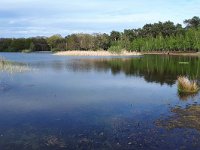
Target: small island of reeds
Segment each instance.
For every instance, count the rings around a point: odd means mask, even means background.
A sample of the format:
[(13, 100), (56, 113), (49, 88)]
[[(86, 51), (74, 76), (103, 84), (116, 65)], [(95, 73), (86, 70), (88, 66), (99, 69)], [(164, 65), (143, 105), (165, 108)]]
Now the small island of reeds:
[(197, 93), (199, 90), (200, 89), (196, 81), (194, 80), (190, 80), (186, 77), (182, 76), (179, 76), (178, 79), (178, 89), (179, 93), (189, 93), (187, 94), (193, 93)]

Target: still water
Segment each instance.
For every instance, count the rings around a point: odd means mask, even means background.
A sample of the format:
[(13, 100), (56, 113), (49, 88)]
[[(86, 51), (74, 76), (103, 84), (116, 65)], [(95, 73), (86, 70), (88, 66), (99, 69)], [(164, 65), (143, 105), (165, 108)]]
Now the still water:
[[(199, 79), (200, 75), (200, 59), (193, 57), (161, 56), (154, 55), (130, 57), (85, 57), (55, 56), (51, 54), (37, 54), (5, 53), (0, 53), (5, 59), (18, 63), (28, 65), (32, 70), (19, 73), (0, 72), (0, 150), (72, 150), (77, 149), (81, 150), (98, 149), (112, 150), (147, 149), (200, 149), (200, 95), (182, 95), (178, 93), (176, 80), (178, 75), (185, 75), (194, 79)], [(189, 64), (179, 64), (179, 62), (189, 62)]]

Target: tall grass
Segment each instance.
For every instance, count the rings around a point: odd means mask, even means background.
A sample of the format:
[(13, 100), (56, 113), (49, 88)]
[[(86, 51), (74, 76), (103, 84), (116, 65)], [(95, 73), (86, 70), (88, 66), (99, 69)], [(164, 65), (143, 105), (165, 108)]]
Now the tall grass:
[(199, 86), (198, 86), (196, 81), (192, 80), (190, 80), (186, 77), (182, 76), (179, 76), (178, 79), (178, 88), (179, 92), (184, 93), (195, 93), (199, 91)]

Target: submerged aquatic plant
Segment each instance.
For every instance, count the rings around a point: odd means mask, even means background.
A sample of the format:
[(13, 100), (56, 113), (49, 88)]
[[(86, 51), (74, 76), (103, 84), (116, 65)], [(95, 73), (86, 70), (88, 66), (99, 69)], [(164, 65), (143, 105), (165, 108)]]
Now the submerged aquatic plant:
[(0, 72), (16, 73), (19, 72), (30, 71), (30, 69), (27, 65), (18, 63), (13, 63), (15, 62), (8, 61), (3, 58), (0, 58)]
[(199, 86), (198, 86), (196, 81), (194, 80), (190, 80), (186, 77), (182, 76), (179, 76), (178, 79), (178, 91), (181, 93), (197, 93), (199, 90)]
[(166, 128), (167, 129), (184, 128), (188, 128), (195, 129), (199, 131), (200, 131), (200, 105), (197, 105), (193, 104), (195, 105), (190, 105), (185, 108), (178, 107), (178, 106), (174, 108), (171, 108), (171, 113), (172, 111), (173, 115), (168, 117), (169, 118), (161, 119), (157, 120), (155, 123), (157, 126)]
[(65, 148), (66, 146), (64, 140), (60, 139), (55, 136), (51, 136), (43, 138), (45, 139), (45, 145), (49, 147), (55, 146), (59, 148)]

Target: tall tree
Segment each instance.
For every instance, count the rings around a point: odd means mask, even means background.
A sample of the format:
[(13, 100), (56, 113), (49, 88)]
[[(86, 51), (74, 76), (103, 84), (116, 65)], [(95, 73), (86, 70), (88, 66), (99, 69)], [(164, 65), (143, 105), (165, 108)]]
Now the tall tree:
[(200, 25), (200, 18), (196, 16), (195, 16), (191, 19), (187, 19), (183, 22), (185, 23), (187, 28), (192, 28), (190, 27), (198, 28)]
[(110, 33), (110, 37), (111, 41), (116, 41), (120, 39), (121, 35), (121, 33), (117, 31), (113, 31)]
[(66, 44), (65, 40), (61, 35), (57, 34), (52, 36), (48, 38), (47, 37), (47, 41), (49, 45), (50, 46), (52, 51), (63, 50), (67, 49), (66, 48), (66, 46), (65, 42)]

